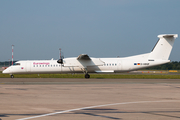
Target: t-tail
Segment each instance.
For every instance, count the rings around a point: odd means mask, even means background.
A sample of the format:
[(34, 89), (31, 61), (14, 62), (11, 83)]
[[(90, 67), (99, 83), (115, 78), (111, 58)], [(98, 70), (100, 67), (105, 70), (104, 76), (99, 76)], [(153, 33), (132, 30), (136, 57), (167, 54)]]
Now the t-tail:
[(175, 39), (179, 36), (176, 34), (161, 34), (163, 35), (158, 35), (159, 41), (157, 43), (154, 47), (150, 54), (148, 59), (151, 60), (168, 60), (173, 46)]
[[(127, 57), (124, 61), (122, 59), (122, 70), (127, 71), (131, 71), (135, 70), (142, 69), (159, 65), (165, 64), (170, 62), (169, 57), (172, 50), (173, 45), (175, 40), (178, 36), (178, 34), (160, 34), (162, 35), (158, 35), (159, 40), (158, 41), (151, 52), (150, 53), (142, 54), (134, 56)], [(132, 60), (132, 63), (129, 63), (130, 60)], [(129, 64), (133, 64), (132, 66)]]

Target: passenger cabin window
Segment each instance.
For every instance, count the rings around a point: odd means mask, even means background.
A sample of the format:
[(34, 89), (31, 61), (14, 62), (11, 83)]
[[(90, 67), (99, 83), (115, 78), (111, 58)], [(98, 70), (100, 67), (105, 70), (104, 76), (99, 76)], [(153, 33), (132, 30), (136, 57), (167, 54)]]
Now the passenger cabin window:
[(115, 63), (106, 63), (108, 64), (104, 64), (104, 66), (117, 66), (117, 64)]

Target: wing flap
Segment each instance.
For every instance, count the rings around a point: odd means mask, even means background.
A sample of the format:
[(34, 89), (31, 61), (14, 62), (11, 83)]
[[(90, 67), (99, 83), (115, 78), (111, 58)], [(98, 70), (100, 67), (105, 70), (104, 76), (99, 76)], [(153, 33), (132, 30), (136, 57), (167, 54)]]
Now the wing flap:
[(102, 71), (94, 71), (97, 73), (114, 73), (114, 70), (104, 70)]

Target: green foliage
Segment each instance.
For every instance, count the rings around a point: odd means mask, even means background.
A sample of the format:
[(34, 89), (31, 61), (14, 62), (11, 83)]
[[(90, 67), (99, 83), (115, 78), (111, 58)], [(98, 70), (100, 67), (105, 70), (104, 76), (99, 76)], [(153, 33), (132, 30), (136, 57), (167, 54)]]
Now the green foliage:
[(176, 61), (171, 62), (166, 64), (161, 65), (148, 68), (145, 69), (149, 70), (180, 70), (180, 60), (179, 62)]
[[(0, 66), (7, 66), (5, 67), (12, 65), (12, 61), (6, 61), (4, 62), (0, 62)], [(16, 61), (13, 61), (14, 64)]]

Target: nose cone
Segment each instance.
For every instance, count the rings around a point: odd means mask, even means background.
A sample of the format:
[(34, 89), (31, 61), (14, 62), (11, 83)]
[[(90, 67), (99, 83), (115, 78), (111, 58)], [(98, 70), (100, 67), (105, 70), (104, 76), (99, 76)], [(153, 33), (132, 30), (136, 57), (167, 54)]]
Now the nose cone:
[(6, 74), (7, 72), (6, 68), (5, 70), (2, 71), (3, 74)]
[(9, 74), (10, 72), (8, 68), (4, 70), (1, 72), (4, 74)]

